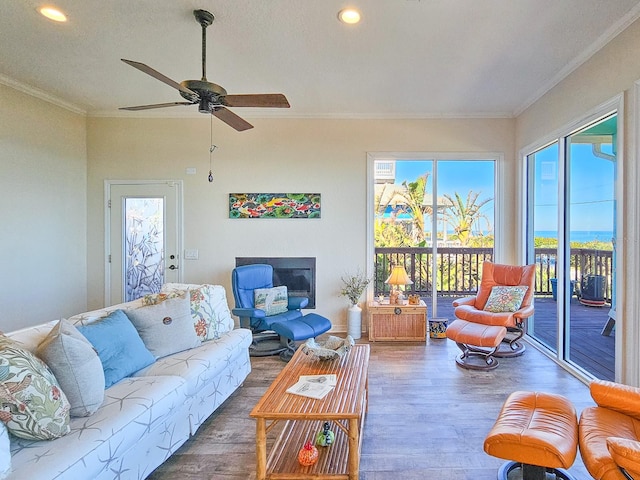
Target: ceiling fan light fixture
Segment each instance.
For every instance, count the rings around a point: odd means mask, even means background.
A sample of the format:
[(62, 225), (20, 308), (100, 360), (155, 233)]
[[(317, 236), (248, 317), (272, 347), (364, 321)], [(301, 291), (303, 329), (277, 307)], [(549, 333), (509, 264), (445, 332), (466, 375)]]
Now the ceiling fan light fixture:
[(359, 23), (361, 19), (361, 15), (359, 11), (354, 8), (346, 8), (338, 11), (338, 19), (342, 22), (346, 24), (355, 24)]
[(125, 63), (158, 80), (178, 90), (180, 94), (186, 101), (124, 107), (119, 109), (133, 111), (188, 105), (198, 105), (199, 112), (214, 116), (237, 131), (242, 131), (253, 128), (251, 124), (226, 107), (254, 107), (277, 108), (289, 108), (290, 105), (284, 94), (275, 93), (257, 94), (242, 94), (228, 95), (226, 90), (221, 86), (206, 80), (206, 28), (212, 24), (214, 18), (213, 14), (204, 10), (194, 10), (194, 15), (202, 29), (202, 56), (202, 78), (198, 80), (185, 80), (179, 83), (166, 76), (143, 63), (125, 59), (120, 59)]
[(49, 6), (43, 6), (38, 9), (40, 14), (53, 21), (62, 23), (67, 21), (67, 17), (62, 11), (55, 7)]
[(209, 103), (207, 99), (203, 97), (203, 98), (200, 99), (199, 106), (198, 108), (200, 113), (211, 113), (211, 109), (209, 105)]

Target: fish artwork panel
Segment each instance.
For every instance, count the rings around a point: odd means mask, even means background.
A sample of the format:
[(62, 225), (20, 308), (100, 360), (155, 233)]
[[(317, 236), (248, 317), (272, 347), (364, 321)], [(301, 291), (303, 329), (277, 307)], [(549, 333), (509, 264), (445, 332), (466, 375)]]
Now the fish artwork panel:
[(321, 218), (321, 193), (229, 193), (229, 218), (235, 219), (242, 218), (309, 218), (313, 219), (317, 218)]

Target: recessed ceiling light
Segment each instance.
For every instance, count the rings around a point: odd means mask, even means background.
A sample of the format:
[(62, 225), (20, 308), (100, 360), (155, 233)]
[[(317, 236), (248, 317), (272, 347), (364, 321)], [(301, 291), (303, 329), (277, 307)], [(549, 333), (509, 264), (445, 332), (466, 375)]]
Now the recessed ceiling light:
[(42, 15), (51, 20), (58, 22), (66, 22), (67, 18), (65, 14), (57, 8), (49, 6), (45, 6), (38, 9), (38, 10)]
[(361, 15), (356, 9), (352, 8), (345, 8), (338, 13), (338, 19), (342, 22), (348, 24), (354, 24), (358, 23), (361, 19)]

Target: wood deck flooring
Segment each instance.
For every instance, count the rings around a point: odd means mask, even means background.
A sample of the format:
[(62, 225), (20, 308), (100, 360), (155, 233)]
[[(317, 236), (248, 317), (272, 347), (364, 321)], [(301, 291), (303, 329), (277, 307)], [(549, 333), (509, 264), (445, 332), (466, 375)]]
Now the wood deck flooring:
[[(490, 373), (465, 370), (457, 366), (454, 360), (459, 351), (453, 342), (446, 339), (428, 339), (427, 343), (372, 343), (369, 372), (369, 408), (364, 428), (360, 473), (361, 480), (495, 480), (497, 469), (504, 461), (484, 454), (482, 441), (492, 426), (507, 395), (516, 390), (535, 390), (563, 394), (573, 402), (579, 414), (582, 409), (593, 404), (585, 385), (534, 348), (528, 348), (522, 357), (502, 359), (499, 367)], [(150, 480), (236, 480), (255, 479), (255, 422), (248, 414), (284, 365), (277, 357), (251, 358), (252, 371), (242, 387), (229, 398), (185, 445), (151, 475)], [(591, 478), (586, 472), (578, 454), (571, 472), (577, 480), (587, 480)], [(367, 342), (366, 337), (357, 343)]]
[[(568, 351), (568, 359), (597, 378), (611, 381), (615, 380), (615, 329), (607, 336), (601, 334), (603, 328), (609, 317), (609, 306), (601, 307), (591, 307), (583, 305), (574, 296), (570, 304), (570, 331)], [(534, 333), (538, 340), (545, 345), (556, 351), (557, 339), (557, 316), (556, 312), (557, 304), (551, 297), (536, 297), (534, 302), (535, 308), (534, 320), (529, 324), (529, 331)], [(454, 318), (452, 303), (453, 297), (440, 297), (438, 301), (438, 316), (450, 319)], [(431, 314), (431, 299), (425, 300)]]

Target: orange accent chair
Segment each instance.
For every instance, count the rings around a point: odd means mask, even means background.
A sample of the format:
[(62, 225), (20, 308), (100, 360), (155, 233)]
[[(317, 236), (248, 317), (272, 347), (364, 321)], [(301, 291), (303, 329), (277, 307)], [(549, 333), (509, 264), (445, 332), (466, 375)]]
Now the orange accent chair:
[(579, 423), (579, 448), (585, 467), (596, 480), (617, 480), (640, 479), (640, 388), (602, 380), (593, 380), (590, 385), (590, 393), (597, 406), (589, 407), (582, 411)]
[[(524, 323), (534, 312), (533, 302), (535, 279), (535, 265), (516, 266), (496, 264), (485, 260), (483, 264), (481, 283), (475, 296), (458, 299), (453, 302), (455, 319), (447, 330), (447, 337), (455, 341), (463, 353), (456, 358), (457, 363), (464, 368), (485, 370), (496, 368), (498, 364), (494, 357), (510, 357), (522, 355), (525, 349), (524, 344), (519, 341), (525, 333)], [(512, 312), (495, 312), (484, 310), (494, 286), (528, 286), (519, 308)], [(478, 362), (479, 357), (484, 362)]]

